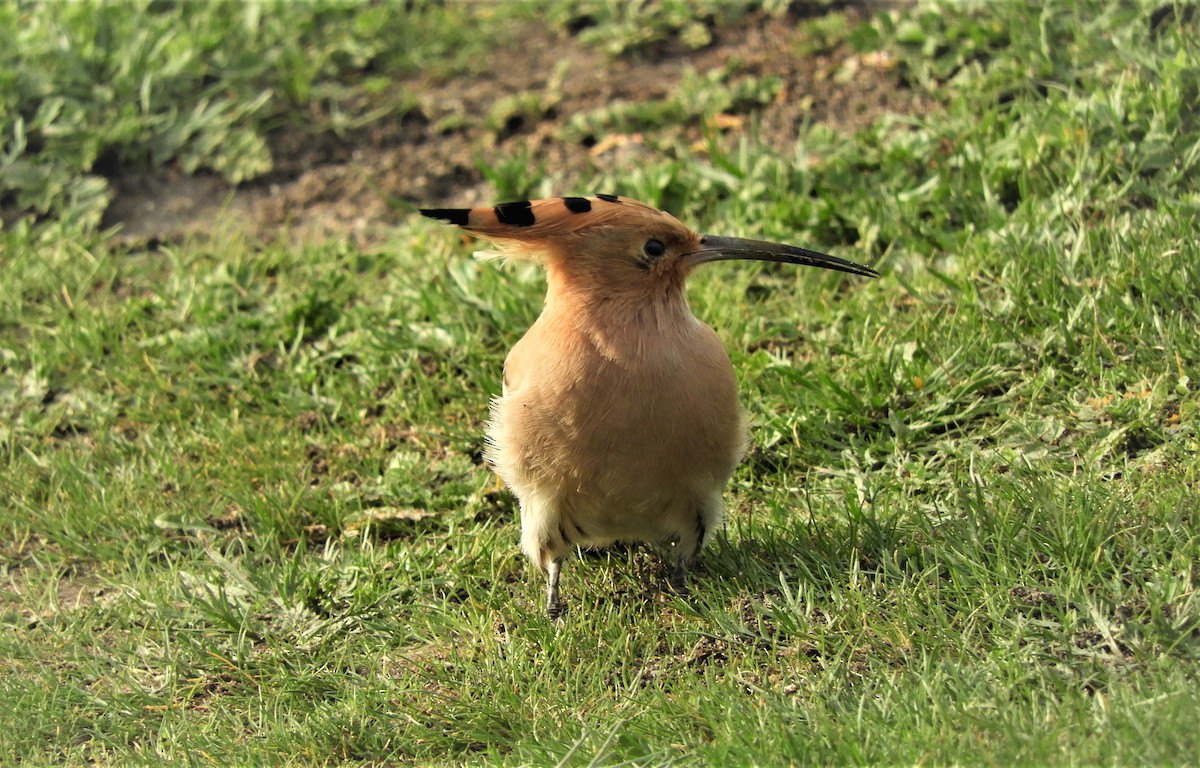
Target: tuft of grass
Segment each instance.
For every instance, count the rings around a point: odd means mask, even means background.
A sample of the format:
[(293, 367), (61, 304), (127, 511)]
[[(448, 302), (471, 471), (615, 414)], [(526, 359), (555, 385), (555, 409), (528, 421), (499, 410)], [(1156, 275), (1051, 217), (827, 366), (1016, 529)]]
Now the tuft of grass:
[(543, 16), (552, 24), (578, 37), (585, 44), (598, 47), (612, 56), (641, 52), (656, 46), (679, 45), (687, 49), (698, 49), (712, 43), (714, 31), (759, 8), (777, 17), (786, 12), (788, 3), (776, 0), (759, 3), (744, 0), (665, 0), (661, 2), (621, 2), (617, 0), (588, 0), (568, 4), (532, 0), (524, 4), (528, 9)]
[(0, 6), (0, 163), (0, 199), (13, 213), (73, 222), (86, 228), (96, 228), (108, 203), (108, 178), (120, 170), (176, 165), (185, 172), (212, 171), (234, 185), (263, 176), (275, 166), (268, 138), (280, 128), (341, 134), (409, 108), (412, 100), (393, 81), (435, 60), (451, 71), (461, 70), (503, 30), (499, 24), (481, 24), (472, 5), (443, 7), (430, 3), (364, 5), (325, 0), (300, 4), (222, 2), (173, 4), (142, 0), (113, 4), (93, 0), (26, 4), (5, 0)]
[[(731, 484), (727, 528), (704, 557), (691, 598), (663, 595), (656, 558), (636, 547), (586, 555), (566, 568), (566, 620), (543, 617), (539, 580), (519, 555), (514, 501), (481, 464), (482, 427), (506, 351), (536, 316), (544, 284), (534, 267), (474, 263), (456, 234), (411, 218), (378, 247), (248, 242), (236, 232), (150, 249), (118, 244), (53, 207), (0, 232), (0, 661), (0, 758), (6, 762), (181, 762), (669, 765), (811, 763), (1185, 763), (1194, 753), (1200, 647), (1198, 462), (1200, 259), (1197, 243), (1196, 21), (1135, 3), (1054, 1), (1042, 5), (927, 3), (883, 13), (846, 33), (862, 53), (883, 52), (940, 106), (929, 115), (886, 116), (851, 137), (821, 126), (799, 127), (794, 145), (766, 147), (752, 135), (682, 149), (664, 138), (636, 171), (587, 184), (663, 205), (707, 230), (804, 242), (881, 266), (878, 282), (760, 265), (714, 264), (692, 281), (691, 306), (726, 339), (754, 425), (754, 446)], [(409, 11), (317, 4), (269, 21), (304, 52), (359, 14)], [(209, 13), (206, 8), (112, 5), (107, 25), (130, 32)], [(562, 181), (544, 169), (497, 161), (487, 178), (514, 197)], [(5, 35), (27, 35), (51, 22), (41, 7), (3, 6)], [(257, 131), (254, 91), (228, 90), (230, 129)], [(722, 110), (729, 83), (696, 77), (697, 101)], [(198, 60), (202, 26), (182, 25), (173, 57)], [(25, 147), (19, 156), (78, 170), (69, 153)], [(448, 51), (464, 32), (437, 26), (422, 44)], [(331, 64), (310, 85), (360, 77), (357, 68)], [(77, 73), (61, 62), (43, 69), (67, 93)], [(82, 29), (82, 10), (57, 5), (66, 32)], [(146, 133), (130, 141), (129, 158), (150, 151)], [(246, 51), (278, 51), (251, 36)], [(309, 14), (333, 14), (319, 32)]]

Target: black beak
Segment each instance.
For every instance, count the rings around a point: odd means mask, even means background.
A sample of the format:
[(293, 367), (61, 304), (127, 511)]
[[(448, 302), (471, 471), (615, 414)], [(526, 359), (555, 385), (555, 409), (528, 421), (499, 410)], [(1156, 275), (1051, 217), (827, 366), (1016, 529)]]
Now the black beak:
[(815, 251), (795, 246), (740, 238), (709, 235), (701, 235), (699, 249), (682, 256), (691, 266), (715, 261), (740, 259), (768, 261), (824, 268), (874, 278), (880, 274), (872, 268)]

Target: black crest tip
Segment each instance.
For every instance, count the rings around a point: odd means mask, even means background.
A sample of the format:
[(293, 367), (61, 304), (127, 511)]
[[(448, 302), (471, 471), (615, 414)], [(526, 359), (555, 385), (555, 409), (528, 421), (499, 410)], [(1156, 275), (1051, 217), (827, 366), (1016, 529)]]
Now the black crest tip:
[(535, 223), (536, 218), (532, 211), (532, 205), (530, 201), (516, 201), (518, 202), (502, 203), (494, 206), (494, 213), (501, 224), (520, 227), (531, 226)]
[(459, 226), (467, 226), (470, 209), (441, 208), (437, 209), (419, 209), (419, 213), (424, 216), (443, 222)]
[(570, 212), (577, 214), (587, 213), (591, 211), (592, 207), (591, 203), (586, 197), (564, 197), (562, 199), (565, 206)]

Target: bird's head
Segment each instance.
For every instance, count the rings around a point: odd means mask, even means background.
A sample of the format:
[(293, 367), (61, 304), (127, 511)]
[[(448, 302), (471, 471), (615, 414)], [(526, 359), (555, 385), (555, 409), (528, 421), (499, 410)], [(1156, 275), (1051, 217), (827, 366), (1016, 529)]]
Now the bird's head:
[(466, 231), (497, 243), (501, 248), (497, 255), (534, 259), (544, 265), (560, 289), (604, 293), (659, 293), (681, 288), (685, 276), (697, 265), (717, 260), (750, 259), (820, 267), (870, 277), (879, 276), (875, 269), (800, 247), (739, 238), (697, 234), (670, 214), (628, 198), (602, 194), (586, 197), (568, 197), (507, 203), (472, 209), (421, 209), (422, 215), (462, 227)]

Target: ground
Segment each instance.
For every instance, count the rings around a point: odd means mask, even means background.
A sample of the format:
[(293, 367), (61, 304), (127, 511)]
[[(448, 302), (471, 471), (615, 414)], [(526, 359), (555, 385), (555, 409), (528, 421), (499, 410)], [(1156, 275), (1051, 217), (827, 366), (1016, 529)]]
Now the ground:
[[(737, 0), (654, 0), (623, 20), (624, 3), (423, 3), (411, 26), (400, 3), (297, 5), (264, 35), (255, 4), (162, 4), (155, 36), (140, 5), (0, 2), (0, 16), (41, 24), (0, 24), (13, 70), (92, 106), (61, 126), (82, 139), (39, 154), (50, 182), (80, 178), (88, 199), (6, 227), (0, 255), (0, 674), (0, 764), (258, 763), (387, 765), (1184, 764), (1194, 757), (1200, 644), (1200, 463), (1198, 207), (1200, 34), (1190, 13), (1119, 0), (1050, 0), (1037, 4), (932, 0), (854, 25), (869, 10), (824, 2), (717, 23), (696, 9), (742, 7)], [(880, 280), (760, 264), (716, 263), (689, 278), (688, 306), (726, 342), (755, 444), (729, 485), (727, 523), (698, 566), (687, 600), (670, 593), (653, 551), (618, 547), (571, 562), (565, 617), (545, 617), (541, 576), (520, 553), (516, 504), (482, 462), (483, 424), (508, 351), (537, 315), (545, 287), (535, 266), (476, 263), (459, 233), (413, 214), (417, 205), (454, 206), (601, 190), (643, 198), (716, 231), (801, 242), (879, 269)], [(177, 156), (127, 142), (184, 123), (198, 91), (213, 97), (244, 133), (218, 122)], [(110, 46), (129, 69), (61, 65), (63, 28), (92, 41), (101, 9), (126, 42)], [(183, 70), (172, 110), (120, 120), (142, 82)], [(250, 26), (246, 57), (202, 73), (214, 27), (234, 37)], [(206, 163), (236, 179), (265, 168), (257, 131), (268, 138), (274, 167), (238, 188), (176, 169)], [(117, 194), (107, 220), (124, 244), (85, 229), (111, 187)], [(142, 41), (168, 40), (176, 70), (143, 55)], [(206, 152), (230, 135), (251, 139), (248, 154)], [(26, 183), (0, 202), (3, 207), (52, 186)], [(97, 78), (122, 97), (90, 105)], [(88, 136), (118, 148), (87, 158)]]
[[(831, 13), (827, 5), (797, 3), (783, 16), (752, 12), (727, 28), (710, 28), (711, 43), (697, 50), (676, 42), (615, 56), (580, 42), (577, 35), (526, 22), (470, 76), (432, 69), (401, 82), (381, 98), (409, 98), (413, 105), (402, 114), (339, 135), (288, 128), (270, 136), (275, 167), (268, 176), (233, 189), (214, 174), (187, 176), (172, 168), (124, 174), (111, 179), (114, 197), (104, 221), (130, 239), (164, 240), (204, 232), (232, 213), (240, 226), (264, 238), (286, 231), (299, 242), (350, 235), (362, 243), (374, 242), (409, 206), (473, 206), (491, 202), (495, 192), (480, 167), (498, 157), (537, 163), (562, 180), (561, 195), (590, 192), (573, 186), (572, 179), (628, 169), (657, 137), (616, 131), (605, 136), (566, 130), (573, 116), (595, 114), (614, 105), (656, 104), (670, 98), (687, 76), (734, 72), (738, 78), (778, 78), (778, 91), (765, 105), (752, 98), (732, 102), (713, 126), (730, 141), (748, 132), (771, 146), (788, 146), (802, 123), (826, 123), (847, 134), (868, 125), (882, 113), (911, 114), (928, 109), (927, 99), (906, 88), (886, 57), (858, 54), (838, 36), (827, 45), (800, 21)], [(702, 115), (686, 115), (684, 122), (661, 132), (668, 139), (702, 152), (706, 125)], [(834, 11), (852, 22), (865, 12), (852, 5)]]

